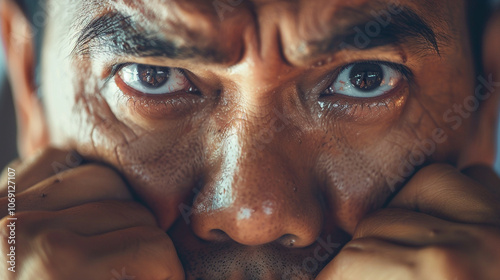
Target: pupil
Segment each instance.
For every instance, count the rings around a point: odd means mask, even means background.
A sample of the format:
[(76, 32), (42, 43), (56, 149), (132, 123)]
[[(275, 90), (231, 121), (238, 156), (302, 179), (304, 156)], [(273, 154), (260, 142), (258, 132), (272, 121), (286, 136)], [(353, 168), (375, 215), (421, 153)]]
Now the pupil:
[(140, 80), (142, 83), (144, 85), (151, 88), (157, 88), (165, 84), (168, 80), (170, 72), (168, 68), (164, 67), (160, 67), (145, 65), (138, 65), (138, 71)]
[(353, 67), (350, 73), (350, 82), (358, 89), (362, 91), (368, 92), (373, 90), (381, 86), (384, 77), (383, 75), (383, 71), (381, 66), (376, 64), (368, 64), (358, 64)]

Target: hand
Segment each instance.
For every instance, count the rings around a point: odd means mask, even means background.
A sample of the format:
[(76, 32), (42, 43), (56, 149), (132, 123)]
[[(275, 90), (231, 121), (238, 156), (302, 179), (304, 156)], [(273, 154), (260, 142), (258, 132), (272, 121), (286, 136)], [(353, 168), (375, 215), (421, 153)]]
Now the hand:
[(48, 279), (52, 280), (85, 279), (108, 280), (123, 276), (134, 276), (126, 279), (144, 279), (149, 280), (184, 279), (184, 273), (171, 240), (157, 225), (154, 216), (144, 207), (134, 201), (125, 183), (116, 172), (105, 166), (94, 164), (85, 164), (54, 176), (53, 162), (64, 163), (67, 153), (50, 149), (28, 163), (22, 163), (16, 167), (16, 215), (15, 234), (16, 273), (8, 271), (7, 255), (12, 245), (6, 244), (9, 233), (7, 215), (8, 202), (5, 189), (1, 191), (4, 195), (0, 200), (0, 212), (3, 218), (0, 223), (0, 231), (2, 235), (0, 263), (0, 279)]
[(500, 182), (490, 169), (479, 167), (470, 169), (466, 172), (479, 177), (477, 181), (461, 173), (453, 167), (445, 165), (433, 165), (420, 170), (390, 203), (388, 207), (368, 216), (358, 224), (352, 239), (320, 274), (316, 279), (321, 280), (368, 279), (373, 280), (405, 279), (440, 280), (466, 280), (499, 279), (500, 271), (500, 200), (497, 194), (500, 187)]

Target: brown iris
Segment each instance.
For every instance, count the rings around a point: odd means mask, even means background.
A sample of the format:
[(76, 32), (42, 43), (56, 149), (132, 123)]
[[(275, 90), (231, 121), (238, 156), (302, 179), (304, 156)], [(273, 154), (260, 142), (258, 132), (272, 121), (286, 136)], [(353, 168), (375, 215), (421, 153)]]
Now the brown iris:
[(362, 64), (356, 64), (351, 70), (350, 75), (349, 73), (350, 78), (350, 82), (358, 89), (362, 91), (368, 92), (373, 90), (381, 86), (384, 77), (382, 68), (380, 65), (368, 63)]
[(140, 80), (143, 85), (152, 88), (157, 88), (165, 84), (168, 80), (170, 73), (169, 68), (146, 65), (138, 65), (137, 68)]

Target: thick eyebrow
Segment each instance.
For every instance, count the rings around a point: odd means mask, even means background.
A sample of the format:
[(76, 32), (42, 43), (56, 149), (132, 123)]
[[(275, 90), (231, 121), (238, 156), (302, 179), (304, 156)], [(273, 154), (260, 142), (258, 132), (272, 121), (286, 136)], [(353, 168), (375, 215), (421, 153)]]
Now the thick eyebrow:
[[(439, 55), (440, 51), (436, 34), (430, 26), (415, 12), (411, 8), (400, 6), (398, 13), (390, 14), (390, 21), (383, 25), (373, 17), (375, 9), (371, 5), (360, 9), (346, 8), (341, 9), (336, 13), (336, 17), (345, 19), (346, 24), (340, 27), (332, 23), (332, 31), (322, 39), (307, 41), (297, 49), (293, 51), (301, 59), (308, 60), (326, 54), (331, 54), (344, 49), (359, 50), (366, 50), (384, 46), (393, 46), (405, 43), (411, 47), (415, 47), (420, 53), (431, 50)], [(228, 63), (228, 55), (220, 51), (216, 47), (198, 46), (195, 41), (190, 45), (180, 45), (167, 38), (161, 38), (156, 34), (148, 32), (133, 21), (133, 19), (118, 12), (111, 12), (100, 16), (85, 26), (78, 35), (73, 55), (90, 56), (102, 54), (143, 57), (164, 57), (177, 60), (196, 59), (201, 62), (216, 63)], [(372, 29), (370, 34), (370, 23), (373, 28), (374, 24), (378, 24), (379, 29)], [(201, 34), (196, 38), (202, 38)], [(196, 40), (199, 42), (208, 40)]]
[(131, 17), (122, 14), (118, 12), (111, 12), (103, 15), (93, 20), (82, 29), (78, 34), (75, 46), (72, 53), (73, 55), (86, 57), (105, 54), (128, 56), (147, 57), (163, 57), (181, 60), (197, 58), (203, 61), (218, 63), (223, 63), (225, 60), (225, 54), (218, 52), (215, 48), (209, 47), (201, 47), (193, 45), (180, 45), (172, 40), (158, 37), (158, 34), (151, 34), (134, 22)]
[[(370, 13), (366, 13), (358, 10), (350, 10), (346, 13), (352, 18), (362, 18), (356, 23), (348, 24), (343, 28), (337, 28), (330, 32), (330, 36), (326, 36), (320, 40), (314, 40), (308, 41), (303, 45), (302, 54), (298, 55), (304, 59), (308, 59), (320, 55), (334, 53), (344, 49), (355, 50), (367, 50), (387, 46), (393, 46), (405, 44), (416, 49), (420, 53), (434, 52), (440, 56), (440, 50), (438, 42), (438, 37), (430, 25), (423, 20), (418, 14), (408, 7), (399, 7), (400, 11), (395, 14), (390, 14), (390, 21), (382, 21), (387, 18), (380, 18), (377, 20), (373, 14), (379, 14), (372, 9)], [(446, 36), (439, 36), (440, 39), (446, 40)], [(345, 13), (342, 17), (346, 17)]]

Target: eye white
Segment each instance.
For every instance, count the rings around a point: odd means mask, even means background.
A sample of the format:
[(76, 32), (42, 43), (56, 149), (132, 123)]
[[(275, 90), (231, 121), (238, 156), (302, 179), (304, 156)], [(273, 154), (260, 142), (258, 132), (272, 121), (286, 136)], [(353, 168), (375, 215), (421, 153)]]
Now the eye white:
[(187, 79), (181, 70), (176, 68), (169, 68), (165, 67), (164, 69), (169, 71), (169, 75), (166, 82), (162, 84), (157, 87), (153, 87), (143, 82), (140, 77), (139, 68), (139, 64), (132, 64), (125, 66), (120, 70), (118, 74), (122, 81), (129, 87), (142, 93), (146, 94), (155, 95), (159, 95), (175, 93), (181, 91), (189, 91), (189, 83)]
[(388, 92), (394, 88), (398, 83), (402, 77), (402, 74), (398, 71), (389, 66), (382, 64), (378, 64), (382, 71), (382, 80), (381, 85), (370, 91), (364, 91), (359, 89), (352, 83), (350, 78), (351, 72), (356, 65), (357, 64), (353, 64), (341, 71), (337, 78), (333, 84), (329, 91), (334, 94), (341, 94), (347, 96), (359, 98), (367, 98), (380, 96)]

